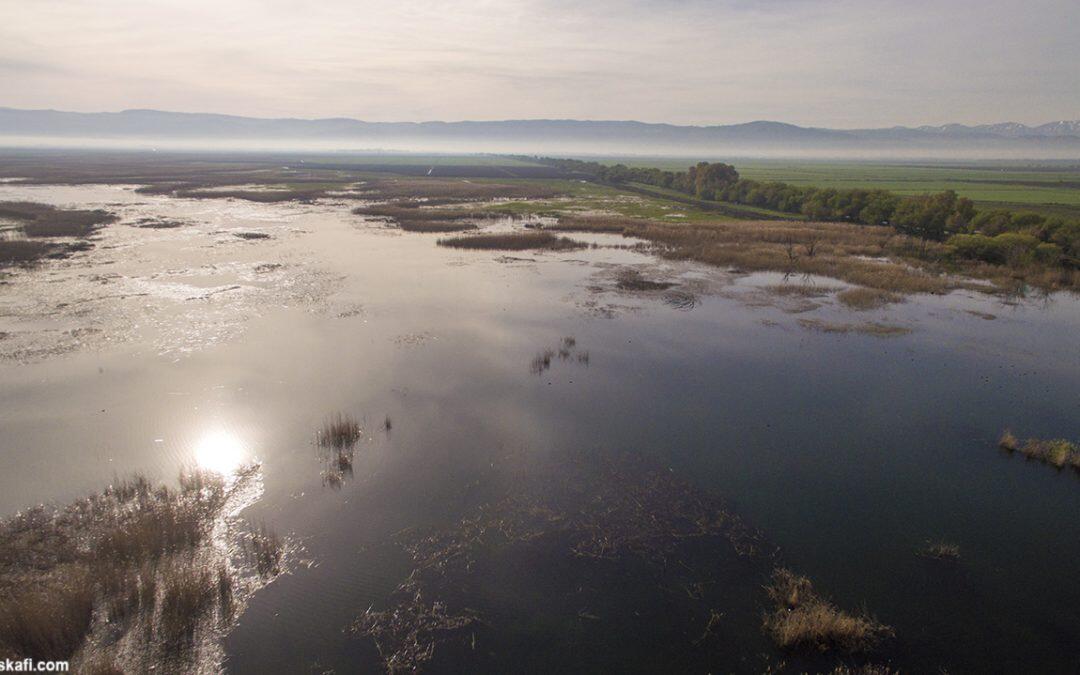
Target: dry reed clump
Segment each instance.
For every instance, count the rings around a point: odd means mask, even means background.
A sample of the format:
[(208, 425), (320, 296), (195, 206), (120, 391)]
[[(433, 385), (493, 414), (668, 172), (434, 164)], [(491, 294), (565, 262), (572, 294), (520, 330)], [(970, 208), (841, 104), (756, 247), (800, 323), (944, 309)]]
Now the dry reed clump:
[(867, 616), (856, 616), (839, 609), (815, 593), (810, 580), (779, 567), (773, 572), (772, 579), (766, 590), (776, 608), (764, 618), (764, 629), (782, 649), (810, 649), (820, 651), (838, 650), (848, 652), (868, 652), (883, 639), (893, 635), (892, 629)]
[(523, 232), (503, 234), (489, 234), (448, 238), (438, 240), (437, 245), (455, 248), (490, 250), (569, 250), (582, 248), (586, 245), (564, 237), (558, 237), (547, 232)]
[(540, 375), (551, 368), (556, 358), (562, 361), (575, 361), (582, 365), (588, 366), (590, 353), (586, 350), (578, 350), (576, 337), (566, 335), (560, 342), (557, 347), (543, 350), (536, 355), (530, 363), (530, 373)]
[(92, 582), (85, 570), (77, 569), (65, 570), (58, 575), (43, 580), (31, 588), (0, 597), (0, 656), (9, 653), (16, 657), (25, 656), (47, 660), (70, 660), (81, 646), (91, 627), (95, 603), (95, 595)]
[(877, 309), (893, 303), (903, 302), (903, 297), (895, 293), (879, 289), (858, 287), (842, 291), (837, 295), (837, 299), (846, 306), (855, 310), (868, 310)]
[(323, 472), (323, 481), (325, 485), (336, 489), (343, 485), (346, 478), (352, 475), (355, 447), (362, 437), (362, 430), (359, 423), (353, 417), (339, 413), (324, 420), (322, 428), (316, 435), (316, 444), (326, 452), (326, 466)]
[(359, 424), (352, 416), (339, 414), (327, 418), (317, 436), (317, 442), (321, 447), (339, 449), (354, 446), (360, 439), (363, 433)]
[(0, 657), (72, 660), (74, 672), (93, 671), (94, 664), (113, 662), (122, 643), (126, 654), (134, 642), (141, 672), (159, 666), (163, 660), (192, 655), (197, 648), (185, 637), (196, 633), (215, 606), (223, 617), (232, 614), (234, 580), (224, 565), (221, 549), (210, 540), (212, 529), (251, 496), (248, 487), (256, 477), (257, 466), (240, 471), (228, 486), (220, 476), (190, 470), (182, 476), (180, 490), (152, 485), (143, 475), (121, 480), (99, 494), (58, 509), (39, 507), (0, 522)]
[(250, 559), (254, 561), (254, 567), (259, 574), (264, 577), (272, 577), (280, 573), (285, 544), (277, 534), (268, 529), (263, 523), (259, 528), (249, 533), (243, 541), (245, 550)]
[(912, 333), (911, 329), (901, 326), (872, 322), (865, 322), (856, 324), (828, 322), (816, 319), (799, 319), (798, 324), (807, 329), (826, 333), (843, 334), (855, 333), (879, 337), (896, 337)]
[(1070, 466), (1080, 472), (1080, 446), (1065, 439), (1044, 439), (1030, 438), (1022, 443), (1010, 430), (1006, 429), (1000, 438), (998, 444), (1001, 449), (1011, 452), (1020, 451), (1027, 459), (1039, 461), (1060, 469)]
[(917, 551), (919, 556), (936, 560), (950, 562), (958, 562), (960, 559), (960, 547), (956, 544), (944, 542), (928, 542), (925, 546)]
[(835, 287), (823, 286), (807, 283), (785, 283), (772, 285), (765, 287), (769, 292), (776, 295), (787, 296), (793, 296), (807, 298), (814, 298), (823, 297), (837, 290)]

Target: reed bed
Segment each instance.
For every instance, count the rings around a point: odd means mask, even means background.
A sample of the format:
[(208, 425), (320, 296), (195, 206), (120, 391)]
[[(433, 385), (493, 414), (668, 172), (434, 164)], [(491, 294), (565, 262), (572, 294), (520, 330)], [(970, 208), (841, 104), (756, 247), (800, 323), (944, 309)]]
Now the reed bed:
[(854, 615), (836, 607), (815, 592), (809, 580), (786, 569), (778, 568), (773, 572), (771, 583), (765, 588), (774, 605), (774, 610), (765, 616), (764, 629), (782, 649), (821, 651), (865, 652), (873, 649), (882, 639), (894, 635), (891, 628), (866, 615)]
[(486, 234), (439, 239), (437, 243), (441, 246), (456, 248), (487, 250), (570, 250), (584, 248), (585, 244), (563, 237), (558, 237), (547, 232), (523, 232), (519, 233), (495, 234)]

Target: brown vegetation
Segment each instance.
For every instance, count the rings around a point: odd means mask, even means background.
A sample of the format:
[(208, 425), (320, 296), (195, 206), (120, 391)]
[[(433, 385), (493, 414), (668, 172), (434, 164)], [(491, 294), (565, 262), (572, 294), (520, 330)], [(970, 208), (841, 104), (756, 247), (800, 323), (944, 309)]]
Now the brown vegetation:
[(903, 297), (895, 293), (879, 289), (856, 287), (842, 291), (837, 295), (837, 299), (849, 308), (857, 310), (868, 310), (880, 308), (892, 303), (903, 302)]
[(115, 215), (103, 210), (83, 210), (61, 209), (50, 205), (32, 202), (0, 202), (0, 218), (8, 218), (19, 221), (23, 230), (28, 237), (84, 237), (88, 236), (105, 224), (116, 221)]
[(437, 240), (438, 245), (447, 247), (492, 250), (570, 250), (585, 247), (580, 243), (564, 237), (558, 237), (546, 232), (520, 232), (522, 233), (488, 234), (449, 238)]
[(764, 628), (780, 647), (786, 649), (810, 649), (820, 651), (838, 650), (848, 652), (870, 651), (881, 639), (893, 635), (892, 629), (865, 615), (857, 616), (839, 609), (815, 593), (810, 580), (780, 567), (774, 571), (770, 585), (765, 588), (776, 609), (765, 616)]
[(1065, 439), (1044, 439), (1030, 438), (1022, 442), (1007, 429), (1002, 435), (999, 441), (999, 447), (1007, 451), (1012, 452), (1019, 450), (1027, 459), (1039, 461), (1059, 469), (1069, 466), (1080, 472), (1080, 446)]
[(476, 224), (467, 221), (474, 220), (506, 218), (508, 214), (498, 211), (494, 211), (435, 208), (429, 208), (421, 202), (402, 202), (390, 204), (360, 207), (353, 210), (354, 214), (384, 218), (397, 224), (403, 230), (414, 232), (449, 232), (476, 229)]
[[(101, 670), (95, 664), (112, 664), (121, 642), (142, 644), (135, 652), (149, 661), (131, 666), (139, 672), (172, 659), (193, 656), (192, 636), (210, 627), (204, 623), (216, 614), (226, 621), (233, 605), (233, 578), (218, 547), (210, 543), (211, 530), (236, 506), (245, 485), (255, 479), (256, 466), (243, 470), (228, 485), (220, 475), (194, 471), (183, 474), (179, 490), (153, 485), (141, 475), (118, 482), (107, 490), (61, 509), (38, 507), (0, 522), (0, 658), (71, 659), (76, 672)], [(280, 560), (281, 540), (263, 533), (265, 556)], [(266, 579), (280, 569), (276, 567), (262, 574)]]

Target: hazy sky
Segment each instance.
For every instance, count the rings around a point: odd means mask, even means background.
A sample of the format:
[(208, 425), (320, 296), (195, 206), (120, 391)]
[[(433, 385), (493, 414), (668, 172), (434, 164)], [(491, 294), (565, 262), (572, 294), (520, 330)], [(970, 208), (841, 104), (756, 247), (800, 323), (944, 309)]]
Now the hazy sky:
[(1080, 118), (1080, 0), (758, 0), (519, 1), (337, 0), (0, 0), (0, 106), (88, 111), (150, 108), (276, 117), (353, 117), (374, 121), (549, 118), (620, 119), (700, 124), (772, 119), (807, 125), (849, 127), (1012, 121), (1031, 123)]

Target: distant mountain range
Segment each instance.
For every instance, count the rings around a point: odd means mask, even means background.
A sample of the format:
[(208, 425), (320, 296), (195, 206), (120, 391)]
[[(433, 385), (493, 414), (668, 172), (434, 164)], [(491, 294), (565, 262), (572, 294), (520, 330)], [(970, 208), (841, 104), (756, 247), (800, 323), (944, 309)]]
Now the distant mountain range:
[(526, 120), (439, 122), (369, 122), (346, 118), (310, 119), (274, 119), (198, 113), (182, 113), (150, 110), (92, 113), (0, 108), (0, 145), (100, 145), (211, 148), (271, 148), (471, 152), (666, 154), (684, 155), (839, 156), (1080, 158), (1080, 120), (1053, 122), (1033, 127), (1015, 123), (880, 128), (846, 130), (804, 127), (771, 121), (712, 126), (686, 126), (628, 121)]

